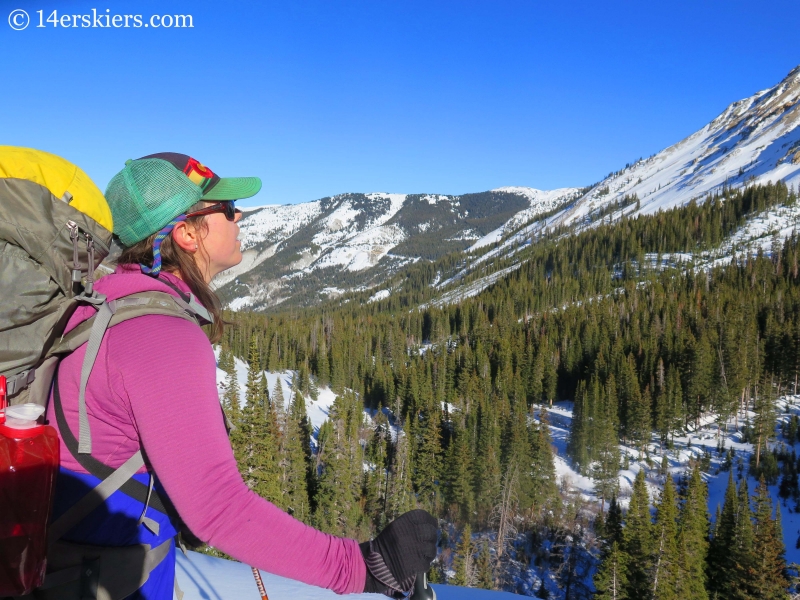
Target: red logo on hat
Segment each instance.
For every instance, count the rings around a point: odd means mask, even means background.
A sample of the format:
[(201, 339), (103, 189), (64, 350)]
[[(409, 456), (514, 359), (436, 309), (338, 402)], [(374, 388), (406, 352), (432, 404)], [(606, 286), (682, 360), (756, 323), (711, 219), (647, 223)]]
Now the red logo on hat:
[(190, 157), (184, 172), (190, 180), (197, 185), (202, 187), (205, 182), (215, 176), (212, 170)]

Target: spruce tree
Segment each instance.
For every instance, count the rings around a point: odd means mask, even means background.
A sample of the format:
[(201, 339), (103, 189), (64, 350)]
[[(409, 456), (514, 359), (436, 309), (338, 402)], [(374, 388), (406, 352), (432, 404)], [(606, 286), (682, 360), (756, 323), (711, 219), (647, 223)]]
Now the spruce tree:
[(374, 527), (378, 530), (383, 529), (388, 521), (386, 514), (389, 477), (389, 460), (391, 437), (388, 420), (382, 411), (378, 410), (374, 418), (372, 432), (366, 448), (366, 462), (369, 468), (366, 474), (365, 489), (365, 514), (372, 520)]
[(417, 442), (417, 448), (414, 458), (415, 465), (414, 476), (414, 482), (420, 504), (430, 512), (437, 513), (440, 494), (438, 485), (441, 471), (442, 456), (439, 424), (441, 417), (439, 410), (432, 408), (424, 411), (424, 419), (419, 432)]
[(363, 462), (361, 447), (358, 441), (362, 412), (357, 398), (352, 392), (336, 397), (330, 413), (331, 429), (321, 458), (322, 468), (318, 480), (316, 510), (312, 521), (319, 529), (335, 535), (351, 537), (357, 537), (362, 516), (361, 503), (362, 466)]
[(709, 587), (710, 596), (718, 598), (725, 598), (732, 586), (735, 576), (731, 553), (734, 542), (737, 521), (739, 513), (738, 498), (732, 469), (729, 476), (722, 509), (715, 522), (713, 536), (710, 543), (708, 561)]
[(233, 354), (227, 351), (224, 360), (222, 355), (220, 361), (224, 368), (226, 375), (223, 385), (224, 389), (222, 404), (224, 410), (229, 419), (235, 426), (238, 421), (240, 416), (240, 390)]
[(468, 523), (474, 511), (474, 495), (472, 487), (470, 463), (472, 458), (467, 437), (467, 432), (458, 420), (455, 426), (454, 437), (449, 446), (446, 457), (447, 487), (447, 501), (454, 509), (454, 515), (460, 523)]
[(473, 463), (474, 467), (473, 475), (474, 487), (476, 494), (476, 506), (479, 522), (486, 523), (493, 508), (494, 503), (500, 492), (501, 480), (501, 464), (500, 457), (501, 435), (494, 406), (491, 402), (485, 401), (480, 405), (478, 423), (479, 427), (477, 457)]
[(404, 513), (417, 507), (417, 503), (412, 484), (411, 443), (408, 422), (398, 434), (391, 464), (389, 487), (389, 492), (387, 500), (387, 519), (392, 520)]
[(749, 585), (755, 575), (756, 558), (754, 554), (754, 535), (749, 493), (747, 483), (747, 478), (743, 478), (740, 482), (737, 499), (738, 512), (731, 547), (729, 548), (730, 562), (728, 587), (726, 591), (729, 598), (740, 600), (749, 600), (750, 596)]
[(762, 450), (767, 447), (769, 441), (774, 437), (776, 417), (775, 395), (773, 388), (774, 379), (772, 375), (767, 374), (763, 379), (761, 385), (757, 387), (756, 395), (754, 399), (753, 408), (755, 415), (753, 422), (753, 432), (754, 442), (756, 446), (755, 453), (755, 462), (756, 472), (758, 472)]
[(482, 589), (491, 590), (495, 589), (494, 580), (494, 575), (490, 550), (488, 543), (484, 541), (481, 545), (481, 549), (476, 562), (476, 571), (477, 587)]
[(275, 411), (279, 418), (285, 410), (285, 397), (283, 392), (282, 379), (280, 373), (277, 378), (270, 397), (270, 401)]
[(308, 482), (310, 466), (310, 457), (307, 445), (310, 449), (310, 442), (308, 438), (307, 421), (304, 398), (299, 390), (294, 390), (293, 398), (287, 415), (284, 436), (283, 488), (287, 508), (294, 517), (305, 522), (310, 522), (311, 510), (308, 489)]
[(248, 370), (248, 388), (247, 401), (238, 426), (232, 432), (231, 441), (240, 471), (247, 485), (260, 496), (272, 502), (281, 508), (285, 508), (285, 500), (281, 488), (280, 453), (280, 436), (276, 424), (271, 421), (267, 399), (262, 392), (262, 387), (255, 372), (258, 367), (257, 349), (253, 351), (251, 346), (251, 361)]
[(653, 528), (653, 552), (651, 572), (651, 597), (655, 600), (678, 600), (683, 598), (678, 594), (677, 587), (681, 578), (681, 566), (678, 537), (677, 510), (674, 485), (671, 475), (668, 475), (659, 502), (656, 507), (656, 516)]
[(616, 496), (612, 496), (610, 502), (604, 525), (604, 539), (606, 546), (610, 546), (614, 542), (621, 544), (623, 541), (623, 521), (622, 510), (616, 499)]
[(699, 466), (695, 463), (691, 473), (679, 517), (678, 547), (680, 554), (680, 576), (677, 583), (678, 597), (700, 600), (707, 600), (708, 596), (706, 585), (706, 568), (708, 553), (709, 521), (707, 507), (707, 487), (702, 478)]
[(595, 483), (595, 490), (601, 501), (601, 510), (604, 510), (606, 500), (616, 495), (619, 487), (619, 477), (620, 455), (618, 437), (615, 424), (615, 415), (611, 413), (610, 406), (606, 405), (603, 410), (600, 421), (595, 424), (597, 442), (595, 456), (595, 462), (592, 469), (592, 477)]
[(627, 595), (631, 598), (649, 598), (652, 592), (650, 573), (651, 569), (653, 550), (653, 529), (651, 521), (649, 502), (644, 469), (640, 469), (636, 476), (623, 532), (623, 551), (631, 558), (627, 575), (628, 580)]
[(455, 573), (453, 580), (454, 585), (465, 587), (470, 587), (473, 585), (475, 576), (475, 566), (473, 557), (474, 547), (471, 537), (471, 529), (468, 523), (464, 528), (457, 548), (453, 566)]
[(634, 597), (628, 595), (629, 586), (627, 577), (628, 565), (630, 558), (624, 551), (620, 549), (620, 545), (615, 540), (604, 554), (599, 568), (594, 577), (594, 583), (596, 592), (593, 598), (597, 600), (627, 600)]
[(528, 428), (529, 442), (529, 464), (527, 470), (527, 477), (530, 481), (530, 491), (529, 499), (532, 503), (533, 511), (539, 513), (545, 511), (557, 497), (556, 474), (552, 446), (552, 439), (550, 433), (550, 423), (547, 411), (543, 406), (539, 413), (539, 424)]
[(748, 583), (752, 596), (765, 600), (783, 600), (788, 597), (787, 590), (789, 583), (786, 570), (785, 549), (780, 522), (780, 504), (775, 507), (776, 519), (772, 518), (772, 501), (766, 484), (762, 476), (757, 489), (754, 504), (754, 528), (753, 551), (755, 562), (752, 577)]

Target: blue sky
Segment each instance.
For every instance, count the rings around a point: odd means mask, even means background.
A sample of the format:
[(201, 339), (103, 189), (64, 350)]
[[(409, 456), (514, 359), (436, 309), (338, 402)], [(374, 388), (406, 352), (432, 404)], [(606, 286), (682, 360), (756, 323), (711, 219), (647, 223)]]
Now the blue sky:
[[(544, 2), (333, 1), (239, 2), (120, 0), (1, 0), (0, 5), (0, 115), (0, 143), (30, 146), (61, 154), (83, 167), (102, 188), (127, 159), (161, 151), (187, 152), (223, 176), (261, 176), (265, 187), (249, 204), (299, 202), (343, 192), (466, 193), (510, 185), (551, 188), (588, 185), (630, 162), (663, 149), (706, 124), (730, 103), (776, 83), (800, 62), (796, 30), (799, 2)], [(37, 27), (39, 15), (91, 14), (92, 8), (117, 14), (192, 14), (193, 29)], [(21, 32), (7, 26), (13, 9), (27, 10), (33, 22)]]

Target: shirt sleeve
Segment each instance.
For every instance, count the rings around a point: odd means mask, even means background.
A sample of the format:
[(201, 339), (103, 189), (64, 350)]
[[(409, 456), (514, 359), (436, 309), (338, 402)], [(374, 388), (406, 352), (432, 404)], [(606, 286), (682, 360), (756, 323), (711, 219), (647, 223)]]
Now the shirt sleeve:
[(187, 525), (199, 538), (242, 562), (266, 571), (328, 589), (340, 594), (363, 592), (367, 570), (356, 541), (328, 535), (303, 524), (249, 489), (239, 473), (222, 418), (216, 382), (216, 362), (210, 343), (202, 330), (194, 324), (174, 317), (149, 315), (116, 326), (109, 340), (109, 363), (113, 365), (122, 381), (142, 446), (165, 491)]

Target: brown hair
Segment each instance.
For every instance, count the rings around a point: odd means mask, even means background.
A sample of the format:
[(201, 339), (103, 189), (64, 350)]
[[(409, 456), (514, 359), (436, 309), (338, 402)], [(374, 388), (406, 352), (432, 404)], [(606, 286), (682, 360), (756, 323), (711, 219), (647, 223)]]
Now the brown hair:
[[(208, 335), (212, 343), (218, 342), (222, 337), (225, 323), (222, 317), (222, 309), (220, 300), (205, 279), (192, 254), (182, 249), (169, 234), (163, 241), (160, 248), (162, 267), (163, 271), (179, 275), (199, 301), (213, 316), (214, 322), (209, 326)], [(156, 232), (147, 238), (123, 250), (118, 260), (118, 264), (127, 264), (153, 266), (153, 243), (157, 234)], [(186, 224), (200, 231), (207, 231), (204, 215), (186, 218)], [(207, 256), (200, 235), (198, 243), (198, 251)], [(203, 207), (206, 203), (199, 203), (186, 212), (192, 211)]]

